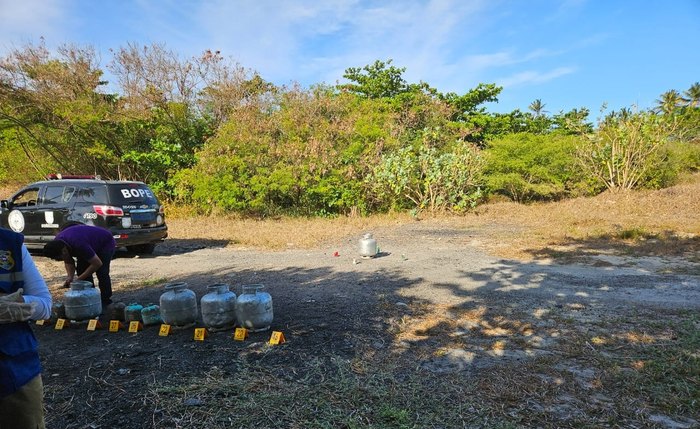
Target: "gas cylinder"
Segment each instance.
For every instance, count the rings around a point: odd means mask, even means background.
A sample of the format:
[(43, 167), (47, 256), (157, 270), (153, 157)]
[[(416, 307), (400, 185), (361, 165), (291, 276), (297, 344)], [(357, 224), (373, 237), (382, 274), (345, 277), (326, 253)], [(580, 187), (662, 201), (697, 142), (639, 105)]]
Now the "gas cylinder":
[(64, 298), (64, 304), (65, 314), (67, 319), (79, 321), (97, 317), (102, 313), (102, 308), (100, 291), (93, 286), (93, 284), (87, 281), (73, 281), (70, 285), (70, 290), (65, 293)]
[(176, 283), (170, 283), (165, 286), (165, 291), (160, 298), (160, 313), (163, 323), (178, 326), (186, 326), (194, 323), (198, 314), (197, 302), (195, 293), (191, 290), (187, 288), (187, 283), (181, 282)]
[(124, 318), (126, 323), (129, 323), (133, 321), (143, 322), (142, 318), (141, 313), (143, 306), (137, 303), (133, 303), (126, 306), (124, 310)]
[(359, 242), (359, 251), (360, 255), (364, 258), (371, 258), (377, 255), (378, 251), (378, 248), (376, 240), (373, 237), (371, 233), (366, 233), (363, 237)]
[(269, 293), (261, 291), (265, 286), (263, 284), (242, 285), (242, 293), (237, 297), (235, 308), (236, 317), (239, 325), (254, 332), (263, 331), (269, 329), (273, 319), (273, 309), (272, 298)]
[(237, 297), (235, 293), (231, 291), (228, 284), (214, 284), (207, 287), (208, 293), (201, 298), (200, 303), (203, 323), (207, 326), (216, 329), (225, 328), (234, 325), (236, 321), (235, 314), (235, 309)]
[(163, 322), (160, 313), (160, 306), (153, 304), (149, 304), (151, 305), (146, 306), (141, 309), (141, 318), (145, 326), (160, 324)]
[(52, 308), (52, 313), (51, 318), (54, 322), (57, 319), (65, 319), (66, 317), (65, 310), (65, 306), (62, 302), (58, 301), (53, 303)]
[(117, 302), (109, 305), (105, 310), (108, 320), (114, 320), (125, 321), (125, 313), (126, 305), (122, 302)]

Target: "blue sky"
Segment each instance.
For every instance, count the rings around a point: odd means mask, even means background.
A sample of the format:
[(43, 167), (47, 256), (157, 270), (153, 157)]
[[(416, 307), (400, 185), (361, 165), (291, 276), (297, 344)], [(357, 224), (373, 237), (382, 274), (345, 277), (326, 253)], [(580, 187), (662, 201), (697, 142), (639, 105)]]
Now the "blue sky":
[(591, 119), (597, 117), (604, 102), (610, 110), (624, 107), (651, 108), (662, 92), (672, 89), (683, 91), (700, 80), (700, 0), (387, 0), (381, 1), (345, 0), (0, 0), (0, 55), (43, 37), (50, 48), (65, 43), (94, 46), (101, 54), (103, 66), (112, 58), (109, 51), (131, 43), (143, 44), (162, 43), (185, 58), (201, 54), (206, 49), (216, 50), (278, 85), (298, 82), (304, 85), (342, 82), (343, 71), (350, 67), (361, 67), (377, 60), (393, 59), (393, 65), (406, 68), (405, 77), (409, 82), (424, 81), (442, 92), (464, 93), (480, 83), (494, 83), (504, 87), (497, 104), (488, 104), (489, 111), (525, 110), (532, 101), (540, 99), (550, 114), (585, 106), (591, 110)]

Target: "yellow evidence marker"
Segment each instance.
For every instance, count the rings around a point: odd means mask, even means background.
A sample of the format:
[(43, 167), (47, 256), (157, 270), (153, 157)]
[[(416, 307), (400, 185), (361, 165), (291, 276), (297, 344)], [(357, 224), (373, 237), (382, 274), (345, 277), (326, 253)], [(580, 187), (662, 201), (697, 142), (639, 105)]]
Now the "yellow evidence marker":
[(111, 320), (109, 324), (109, 332), (118, 332), (119, 330), (122, 325), (120, 321), (118, 320)]
[(273, 331), (270, 338), (269, 343), (271, 345), (277, 345), (286, 342), (286, 340), (283, 333), (279, 331)]
[(240, 341), (244, 341), (248, 336), (248, 330), (245, 328), (240, 327), (242, 328), (236, 328), (234, 334), (234, 340)]
[(68, 323), (66, 319), (59, 318), (56, 323), (55, 328), (55, 330), (62, 330)]
[(161, 326), (159, 332), (159, 336), (167, 336), (170, 334), (171, 326), (172, 325), (166, 324), (161, 324)]
[(128, 332), (131, 333), (136, 333), (142, 330), (142, 327), (141, 322), (137, 321), (131, 321), (129, 325)]
[(94, 331), (99, 328), (101, 328), (101, 325), (98, 319), (91, 319), (88, 323), (87, 327), (87, 331)]
[(194, 340), (199, 341), (204, 341), (204, 340), (207, 336), (207, 332), (206, 328), (196, 328), (194, 331)]

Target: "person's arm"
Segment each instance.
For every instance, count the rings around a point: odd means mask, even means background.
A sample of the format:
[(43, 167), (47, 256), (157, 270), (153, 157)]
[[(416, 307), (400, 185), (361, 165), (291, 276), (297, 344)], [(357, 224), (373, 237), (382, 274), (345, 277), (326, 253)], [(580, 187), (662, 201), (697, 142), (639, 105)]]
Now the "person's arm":
[(22, 245), (22, 262), (24, 282), (23, 293), (24, 303), (37, 303), (32, 306), (32, 313), (31, 318), (35, 320), (49, 319), (51, 315), (52, 297), (44, 279), (39, 272), (33, 260), (26, 247)]
[(87, 261), (89, 265), (84, 272), (79, 275), (76, 280), (85, 280), (91, 276), (95, 272), (103, 265), (103, 263), (96, 253), (94, 256)]
[(63, 259), (67, 277), (63, 285), (64, 289), (65, 288), (69, 287), (74, 278), (76, 270), (76, 266), (75, 262), (73, 258), (70, 254), (67, 249), (64, 248), (63, 253)]

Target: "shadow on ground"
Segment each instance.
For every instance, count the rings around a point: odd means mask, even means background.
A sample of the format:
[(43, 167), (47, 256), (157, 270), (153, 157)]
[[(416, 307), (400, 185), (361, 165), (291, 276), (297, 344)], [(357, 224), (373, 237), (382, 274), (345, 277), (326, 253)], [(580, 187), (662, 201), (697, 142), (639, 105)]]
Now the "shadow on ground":
[[(158, 326), (150, 326), (137, 333), (107, 332), (105, 319), (100, 330), (87, 332), (85, 323), (75, 323), (59, 331), (50, 326), (36, 326), (45, 372), (47, 420), (50, 427), (228, 427), (244, 417), (230, 406), (233, 399), (242, 407), (249, 396), (263, 419), (247, 427), (269, 427), (263, 415), (277, 412), (283, 427), (302, 427), (321, 417), (309, 406), (323, 385), (333, 402), (343, 416), (358, 414), (359, 421), (370, 422), (381, 407), (395, 402), (409, 413), (412, 427), (431, 427), (435, 421), (452, 426), (526, 425), (536, 421), (540, 427), (599, 426), (612, 417), (628, 426), (644, 423), (656, 406), (643, 390), (636, 394), (599, 382), (606, 374), (584, 353), (592, 338), (610, 336), (609, 325), (622, 332), (633, 329), (630, 320), (645, 310), (628, 306), (624, 301), (605, 301), (605, 290), (627, 285), (608, 279), (604, 283), (538, 270), (532, 265), (502, 260), (492, 267), (474, 272), (463, 271), (458, 282), (430, 283), (395, 270), (339, 272), (331, 267), (250, 270), (233, 268), (212, 272), (205, 268), (168, 281), (186, 282), (200, 300), (209, 284), (228, 283), (235, 285), (262, 283), (273, 297), (275, 318), (272, 330), (284, 332), (287, 342), (279, 346), (268, 346), (270, 332), (252, 333), (245, 342), (234, 341), (231, 331), (213, 332), (203, 341), (194, 341), (192, 329), (176, 329), (167, 337), (158, 336)], [(331, 390), (346, 376), (361, 385), (380, 375), (399, 394), (356, 405), (357, 393), (342, 398), (343, 392)], [(207, 393), (207, 385), (245, 379), (252, 371), (270, 382), (245, 384), (245, 396), (240, 392)], [(158, 303), (164, 285), (158, 284), (119, 293), (125, 302)], [(195, 249), (198, 244), (175, 240), (153, 257)], [(658, 315), (667, 313), (670, 324), (676, 314), (670, 309), (655, 310), (652, 302), (647, 305)], [(420, 405), (397, 400), (418, 393)], [(264, 402), (254, 398), (261, 391), (267, 391)], [(325, 422), (337, 427), (345, 425), (330, 418)]]

